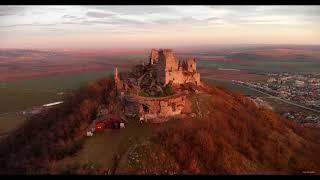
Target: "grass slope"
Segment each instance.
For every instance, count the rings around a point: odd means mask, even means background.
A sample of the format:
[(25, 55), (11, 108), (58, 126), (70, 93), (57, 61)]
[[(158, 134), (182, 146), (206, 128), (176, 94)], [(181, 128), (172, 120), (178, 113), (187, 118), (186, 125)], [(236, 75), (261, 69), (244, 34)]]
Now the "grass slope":
[[(257, 108), (253, 103), (239, 94), (235, 93), (230, 93), (224, 90), (217, 88), (211, 88), (204, 94), (195, 94), (190, 97), (193, 106), (193, 110), (196, 116), (184, 118), (166, 125), (159, 129), (151, 139), (137, 147), (132, 153), (135, 158), (134, 162), (138, 162), (138, 165), (132, 166), (132, 161), (128, 160), (127, 164), (120, 173), (153, 174), (300, 174), (306, 171), (313, 171), (319, 174), (320, 168), (320, 140), (319, 142), (320, 134), (319, 129), (302, 127), (297, 124), (288, 121), (275, 114), (271, 110)], [(161, 165), (153, 162), (170, 162), (172, 166)]]

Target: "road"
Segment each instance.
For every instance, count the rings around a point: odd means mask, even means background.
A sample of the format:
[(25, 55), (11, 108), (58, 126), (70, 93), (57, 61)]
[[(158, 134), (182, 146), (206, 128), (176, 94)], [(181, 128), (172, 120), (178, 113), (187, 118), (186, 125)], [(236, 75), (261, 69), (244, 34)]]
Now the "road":
[(318, 113), (320, 113), (320, 111), (315, 109), (310, 108), (296, 103), (288, 101), (289, 100), (285, 100), (281, 98), (277, 97), (262, 91), (256, 89), (251, 87), (235, 83), (236, 84), (242, 87), (244, 87), (258, 92), (266, 95), (278, 100), (288, 104), (294, 105), (294, 106), (302, 108), (308, 110)]

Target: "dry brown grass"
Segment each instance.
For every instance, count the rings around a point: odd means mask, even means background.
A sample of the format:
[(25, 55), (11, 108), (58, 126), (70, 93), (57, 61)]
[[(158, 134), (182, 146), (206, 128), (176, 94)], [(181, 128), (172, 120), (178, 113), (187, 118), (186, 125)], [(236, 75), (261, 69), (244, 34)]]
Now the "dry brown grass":
[[(176, 173), (206, 174), (299, 174), (305, 171), (311, 171), (320, 172), (320, 143), (319, 139), (320, 135), (319, 129), (314, 129), (301, 127), (297, 124), (288, 121), (275, 114), (271, 111), (266, 109), (259, 109), (248, 100), (239, 94), (234, 94), (228, 93), (221, 89), (215, 88), (207, 88), (206, 90), (212, 97), (204, 96), (206, 100), (206, 105), (202, 109), (208, 108), (210, 112), (207, 116), (200, 118), (188, 118), (172, 123), (166, 124), (159, 129), (151, 141), (156, 146), (160, 146), (168, 154), (167, 158), (173, 158), (178, 165), (176, 169)], [(164, 173), (161, 167), (147, 173)], [(147, 154), (145, 158), (151, 161), (156, 156)], [(149, 152), (158, 152), (155, 148)], [(148, 166), (154, 166), (152, 163)]]
[[(141, 149), (137, 148), (138, 152), (142, 153), (138, 168), (131, 172), (141, 174), (171, 174), (175, 173), (208, 174), (299, 174), (305, 171), (320, 172), (320, 129), (303, 127), (286, 120), (266, 109), (259, 109), (249, 100), (239, 94), (230, 93), (222, 88), (207, 87), (202, 89), (203, 93), (190, 96), (191, 108), (197, 116), (193, 118), (189, 117), (176, 121), (163, 124), (155, 132), (148, 145)], [(0, 173), (43, 173), (47, 171), (51, 161), (58, 160), (75, 153), (81, 146), (83, 134), (81, 130), (86, 128), (94, 118), (98, 105), (104, 103), (113, 105), (115, 112), (117, 108), (113, 99), (113, 82), (109, 79), (102, 79), (75, 92), (73, 96), (68, 96), (63, 105), (49, 112), (33, 118), (6, 139), (0, 143)]]

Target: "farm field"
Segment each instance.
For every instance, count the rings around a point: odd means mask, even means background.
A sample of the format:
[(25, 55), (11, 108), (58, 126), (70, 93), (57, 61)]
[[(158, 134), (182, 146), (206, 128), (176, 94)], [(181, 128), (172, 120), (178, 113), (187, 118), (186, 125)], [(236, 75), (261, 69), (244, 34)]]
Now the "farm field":
[(199, 72), (201, 73), (201, 77), (207, 79), (214, 79), (226, 81), (238, 80), (241, 81), (252, 81), (254, 82), (265, 81), (267, 80), (267, 76), (263, 74), (259, 73), (251, 73), (246, 71), (230, 70), (223, 69), (205, 68), (199, 68)]
[(5, 113), (0, 116), (0, 138), (7, 135), (8, 133), (22, 125), (25, 121), (26, 120), (24, 116), (21, 114), (13, 112), (9, 113)]
[(233, 83), (230, 81), (225, 80), (209, 79), (205, 79), (211, 84), (220, 87), (222, 87), (228, 90), (233, 92), (237, 92), (242, 94), (245, 95), (249, 95), (261, 97), (265, 97), (266, 95), (252, 90), (238, 85)]
[(245, 64), (240, 61), (238, 62), (230, 61), (232, 62), (224, 61), (204, 60), (200, 60), (198, 65), (199, 67), (214, 68), (226, 68), (242, 70), (252, 72), (262, 73), (271, 72), (296, 72), (296, 71), (308, 73), (313, 72), (320, 72), (320, 61), (266, 61), (252, 60), (250, 64)]
[(0, 97), (1, 101), (0, 106), (0, 122), (1, 126), (0, 130), (0, 134), (6, 133), (12, 130), (21, 124), (26, 119), (18, 113), (30, 107), (36, 106), (40, 106), (52, 102), (59, 101), (64, 97), (58, 93), (78, 88), (86, 83), (99, 78), (111, 75), (112, 72), (104, 71), (106, 72), (96, 72), (86, 73), (74, 75), (56, 76), (52, 77), (38, 78), (29, 80), (20, 80), (0, 83)]

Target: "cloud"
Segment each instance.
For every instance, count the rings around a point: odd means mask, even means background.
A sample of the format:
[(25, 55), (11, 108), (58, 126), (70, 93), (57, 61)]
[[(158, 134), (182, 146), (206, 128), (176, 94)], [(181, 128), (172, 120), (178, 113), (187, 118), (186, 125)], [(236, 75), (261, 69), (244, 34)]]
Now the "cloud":
[(177, 12), (168, 6), (163, 6), (155, 5), (157, 6), (151, 5), (133, 6), (128, 5), (130, 6), (113, 5), (105, 6), (100, 5), (98, 6), (82, 6), (89, 9), (90, 10), (97, 10), (111, 12), (118, 14), (127, 15), (134, 15), (156, 13), (172, 13)]
[(108, 21), (98, 20), (85, 20), (81, 21), (77, 23), (74, 24), (87, 25), (98, 25), (101, 24), (99, 25), (104, 24), (112, 24), (112, 23)]
[(113, 13), (104, 12), (90, 11), (85, 14), (89, 17), (99, 18), (103, 18), (113, 16)]
[(158, 19), (153, 21), (153, 23), (160, 24), (158, 25), (164, 24), (168, 25), (169, 24), (185, 24), (198, 22), (198, 21), (191, 17), (183, 17), (179, 18), (164, 18)]
[(79, 18), (77, 16), (69, 15), (67, 15), (67, 14), (62, 17), (68, 19), (72, 19)]
[(160, 25), (172, 25), (170, 24), (178, 25), (182, 25), (187, 26), (189, 25), (195, 28), (199, 26), (206, 26), (216, 24), (221, 24), (221, 18), (217, 17), (211, 17), (204, 19), (196, 19), (190, 16), (186, 16), (186, 17), (177, 18), (173, 19), (168, 18), (164, 18), (156, 20), (153, 21), (153, 23)]
[(320, 6), (270, 6), (269, 8), (265, 7), (263, 9), (260, 13), (273, 15), (275, 14), (278, 15), (283, 15), (287, 16), (294, 15), (299, 15), (306, 16), (304, 15), (311, 16), (320, 16)]
[(210, 17), (205, 20), (210, 21), (222, 20), (220, 19), (222, 18), (217, 17)]
[(73, 25), (141, 25), (145, 24), (144, 22), (134, 21), (136, 20), (120, 19), (105, 19), (101, 20), (84, 20), (76, 22), (64, 22), (60, 24)]
[[(83, 17), (71, 15), (65, 14), (67, 15), (63, 15), (62, 18), (63, 19), (71, 21), (84, 20), (87, 18)], [(75, 21), (74, 24), (76, 24)]]
[(239, 27), (240, 26), (258, 25), (262, 27), (264, 25), (277, 25), (281, 26), (294, 27), (292, 26), (299, 27), (297, 26), (303, 27), (305, 23), (310, 23), (317, 24), (320, 20), (320, 6), (210, 6), (214, 14), (219, 17), (225, 22)]
[(0, 16), (6, 16), (15, 15), (21, 12), (25, 9), (25, 7), (17, 6), (0, 6)]
[(145, 22), (133, 19), (117, 18), (117, 19), (112, 20), (114, 21), (110, 21), (114, 24), (125, 25), (141, 25), (148, 24), (148, 22)]
[[(150, 40), (165, 35), (192, 37), (200, 37), (204, 39), (207, 37), (230, 40), (234, 37), (237, 41), (244, 38), (244, 34), (253, 39), (256, 37), (268, 40), (269, 34), (276, 35), (281, 34), (280, 30), (288, 32), (283, 34), (294, 34), (301, 37), (307, 36), (315, 38), (320, 37), (318, 32), (320, 19), (320, 6), (161, 6), (146, 5), (142, 6), (0, 6), (0, 30), (7, 33), (7, 38), (15, 39), (19, 42), (17, 35), (31, 37), (60, 38), (61, 36), (69, 38), (76, 36), (118, 37), (126, 39), (126, 34), (141, 36), (141, 39), (146, 39)], [(132, 35), (132, 39), (137, 38)]]
[(4, 28), (17, 27), (30, 26), (34, 27), (38, 26), (36, 27), (40, 27), (44, 26), (42, 27), (51, 26), (55, 26), (58, 24), (54, 23), (42, 24), (32, 23), (28, 23), (30, 24), (21, 24), (7, 25), (0, 26), (0, 28)]

